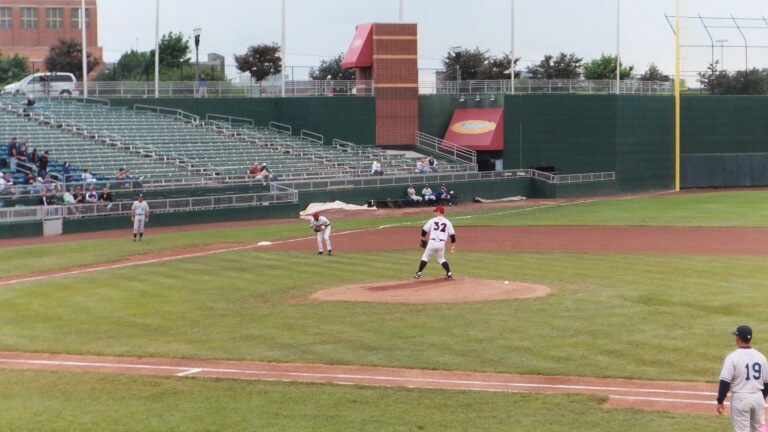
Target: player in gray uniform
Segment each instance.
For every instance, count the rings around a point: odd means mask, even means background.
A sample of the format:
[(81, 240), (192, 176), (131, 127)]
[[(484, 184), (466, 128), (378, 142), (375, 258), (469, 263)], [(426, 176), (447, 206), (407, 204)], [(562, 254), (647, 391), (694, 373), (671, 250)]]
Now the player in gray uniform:
[(429, 234), (429, 241), (422, 256), (418, 270), (412, 278), (419, 279), (430, 258), (433, 254), (437, 254), (437, 260), (446, 272), (446, 279), (453, 279), (449, 264), (445, 259), (445, 244), (449, 237), (452, 243), (451, 252), (455, 252), (455, 248), (454, 244), (456, 240), (455, 233), (452, 223), (444, 217), (444, 206), (438, 206), (432, 211), (438, 214), (424, 225), (421, 231), (421, 237), (424, 238)]
[(717, 412), (722, 415), (725, 409), (724, 401), (730, 389), (731, 393), (731, 412), (733, 428), (737, 432), (756, 432), (762, 429), (765, 422), (765, 398), (768, 394), (768, 364), (765, 356), (750, 346), (752, 338), (752, 330), (749, 326), (741, 325), (733, 333), (738, 348), (726, 357), (720, 376), (720, 384), (717, 399)]
[(138, 240), (142, 241), (144, 230), (144, 225), (149, 219), (149, 206), (143, 199), (143, 195), (139, 194), (136, 201), (133, 203), (131, 211), (131, 218), (134, 223), (133, 232), (133, 242), (137, 241), (137, 233), (139, 234)]
[(323, 255), (323, 240), (324, 238), (328, 251), (328, 255), (332, 255), (332, 248), (330, 239), (331, 229), (331, 225), (328, 219), (317, 212), (314, 212), (310, 221), (310, 226), (317, 234), (318, 255)]

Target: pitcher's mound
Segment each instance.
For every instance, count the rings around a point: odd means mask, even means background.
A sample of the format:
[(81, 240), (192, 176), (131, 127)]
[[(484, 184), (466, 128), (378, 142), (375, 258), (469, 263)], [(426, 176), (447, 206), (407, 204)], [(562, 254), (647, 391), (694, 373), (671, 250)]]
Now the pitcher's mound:
[(402, 303), (424, 304), (429, 303), (457, 303), (507, 299), (538, 297), (547, 295), (551, 290), (545, 286), (511, 281), (507, 283), (503, 281), (462, 278), (451, 280), (439, 278), (421, 278), (423, 279), (395, 282), (385, 282), (338, 287), (317, 292), (311, 295), (310, 299), (325, 301), (348, 301)]

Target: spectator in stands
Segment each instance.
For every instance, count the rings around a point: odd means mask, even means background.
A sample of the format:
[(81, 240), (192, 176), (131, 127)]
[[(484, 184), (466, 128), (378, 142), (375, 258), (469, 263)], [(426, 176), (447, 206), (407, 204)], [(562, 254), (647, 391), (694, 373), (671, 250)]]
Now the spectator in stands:
[(419, 159), (416, 164), (415, 173), (419, 173), (424, 174), (428, 173), (428, 169), (427, 168), (424, 160), (423, 159)]
[(26, 185), (28, 190), (30, 194), (39, 194), (41, 189), (39, 186), (41, 183), (33, 172), (29, 172), (23, 184)]
[(37, 204), (41, 206), (48, 206), (49, 204), (47, 193), (46, 189), (43, 188), (40, 192), (40, 194), (37, 200)]
[(55, 187), (50, 189), (48, 196), (48, 201), (49, 205), (59, 205), (61, 204), (57, 193), (57, 189)]
[(205, 78), (205, 74), (201, 74), (198, 81), (198, 96), (201, 97), (207, 97), (207, 86), (208, 82), (206, 76)]
[(2, 193), (6, 192), (5, 189), (7, 185), (7, 183), (4, 176), (0, 176), (0, 193)]
[(66, 205), (70, 205), (75, 204), (75, 200), (72, 187), (69, 187), (63, 195), (63, 203)]
[(113, 198), (111, 194), (106, 186), (102, 187), (102, 191), (98, 196), (98, 202), (106, 204), (103, 208), (102, 210), (104, 211), (108, 210), (112, 208)]
[(85, 202), (85, 198), (84, 194), (83, 194), (80, 186), (77, 186), (73, 195), (75, 203), (76, 204), (84, 204)]
[(261, 181), (264, 182), (268, 182), (272, 180), (274, 180), (274, 176), (272, 174), (271, 170), (267, 167), (267, 163), (263, 163), (260, 169), (261, 171)]
[(63, 164), (61, 173), (63, 177), (65, 183), (68, 183), (71, 179), (71, 175), (70, 173), (71, 169), (69, 164), (66, 160)]
[(17, 157), (16, 155), (17, 163), (22, 163), (22, 167), (26, 167), (27, 161), (27, 156), (28, 156), (26, 144), (25, 144), (28, 139), (26, 137), (22, 139), (22, 142), (17, 151)]
[(37, 163), (38, 159), (38, 152), (36, 148), (35, 147), (27, 156), (27, 160), (31, 167), (35, 170), (36, 170)]
[(89, 186), (88, 191), (85, 196), (85, 202), (88, 203), (94, 203), (98, 202), (98, 195), (95, 191), (95, 189), (93, 186)]
[(381, 158), (377, 158), (373, 161), (371, 171), (371, 175), (376, 176), (383, 176), (383, 173), (381, 165)]
[(412, 201), (416, 203), (420, 203), (424, 200), (421, 196), (417, 195), (415, 190), (412, 185), (413, 184), (409, 184), (407, 190), (407, 198)]
[(37, 166), (38, 176), (39, 176), (45, 179), (48, 175), (49, 155), (49, 151), (44, 151), (42, 155), (38, 158), (37, 162)]
[(10, 142), (7, 145), (7, 153), (9, 168), (11, 172), (15, 173), (17, 165), (17, 158), (18, 144), (17, 137), (12, 137)]
[(94, 175), (90, 174), (89, 169), (85, 168), (83, 171), (82, 176), (82, 181), (85, 182), (94, 182), (97, 180), (92, 176)]
[(333, 86), (332, 77), (331, 75), (328, 75), (326, 79), (326, 91), (328, 96), (333, 96), (334, 90)]
[(25, 117), (29, 117), (29, 112), (36, 102), (33, 94), (29, 94), (27, 98), (24, 103), (22, 103), (23, 107), (22, 111), (24, 112), (23, 116)]
[(438, 172), (437, 160), (431, 155), (430, 154), (427, 161), (427, 165), (428, 169), (432, 172)]
[(255, 162), (251, 168), (247, 171), (247, 175), (253, 176), (259, 178), (261, 174), (261, 170), (259, 169), (258, 162)]
[(440, 201), (451, 204), (450, 203), (451, 197), (452, 199), (453, 192), (448, 190), (445, 184), (442, 184), (440, 188), (436, 194), (439, 202)]
[(428, 184), (425, 184), (425, 185), (421, 193), (421, 194), (423, 198), (426, 203), (431, 203), (436, 204), (437, 199), (436, 198), (436, 197), (431, 189)]
[(125, 177), (125, 168), (123, 168), (121, 167), (115, 175), (115, 179), (118, 180), (123, 180)]
[(49, 191), (56, 189), (56, 186), (49, 177), (42, 178), (38, 177), (38, 181), (43, 185), (43, 188)]

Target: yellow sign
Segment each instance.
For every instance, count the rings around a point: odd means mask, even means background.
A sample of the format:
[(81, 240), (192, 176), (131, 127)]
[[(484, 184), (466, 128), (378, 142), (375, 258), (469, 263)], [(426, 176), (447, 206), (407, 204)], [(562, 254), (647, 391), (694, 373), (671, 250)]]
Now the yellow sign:
[(451, 126), (451, 130), (457, 133), (462, 134), (474, 135), (475, 134), (480, 134), (492, 131), (496, 128), (496, 123), (483, 120), (467, 120), (465, 121), (457, 122)]

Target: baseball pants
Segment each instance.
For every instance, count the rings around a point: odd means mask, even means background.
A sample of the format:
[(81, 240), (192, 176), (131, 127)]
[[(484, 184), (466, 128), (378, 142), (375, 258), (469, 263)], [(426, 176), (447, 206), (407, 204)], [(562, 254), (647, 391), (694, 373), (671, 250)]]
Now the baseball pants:
[(436, 240), (430, 240), (427, 245), (421, 259), (423, 261), (428, 262), (430, 257), (435, 254), (437, 254), (437, 263), (441, 264), (446, 261), (445, 258), (445, 242)]
[(135, 234), (139, 233), (143, 233), (144, 229), (145, 216), (136, 216), (134, 221), (134, 225), (133, 232)]
[(737, 432), (756, 432), (762, 430), (761, 428), (765, 422), (765, 402), (760, 391), (755, 393), (732, 393), (731, 398), (731, 411), (733, 428)]
[(331, 226), (328, 226), (321, 231), (317, 233), (317, 237), (318, 251), (321, 252), (323, 251), (323, 240), (324, 238), (327, 250), (332, 250), (330, 238), (331, 230)]

